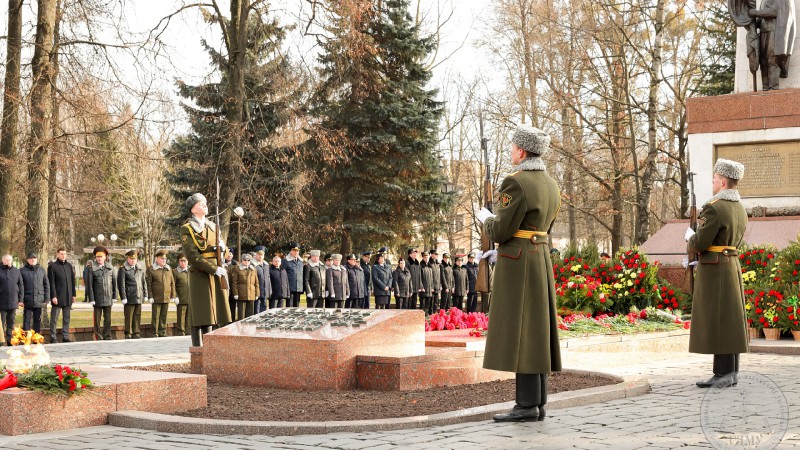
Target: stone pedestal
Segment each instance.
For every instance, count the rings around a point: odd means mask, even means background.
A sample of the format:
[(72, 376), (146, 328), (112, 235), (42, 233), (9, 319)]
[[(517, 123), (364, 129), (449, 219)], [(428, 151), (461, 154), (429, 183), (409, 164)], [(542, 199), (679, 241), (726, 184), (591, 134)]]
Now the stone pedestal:
[(328, 325), (315, 331), (259, 330), (255, 323), (237, 322), (204, 335), (203, 360), (203, 370), (209, 380), (247, 386), (266, 386), (290, 389), (322, 390), (327, 389), (344, 390), (357, 388), (356, 362), (357, 356), (404, 357), (425, 355), (424, 313), (420, 310), (377, 310), (359, 327), (335, 327)]

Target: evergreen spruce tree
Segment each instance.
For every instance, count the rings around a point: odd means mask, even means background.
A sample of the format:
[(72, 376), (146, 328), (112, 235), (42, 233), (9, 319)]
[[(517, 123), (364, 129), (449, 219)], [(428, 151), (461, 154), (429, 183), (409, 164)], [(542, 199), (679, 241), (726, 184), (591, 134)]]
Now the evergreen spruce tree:
[(700, 29), (707, 35), (703, 41), (703, 50), (706, 63), (701, 67), (702, 79), (697, 91), (699, 94), (707, 96), (728, 94), (733, 92), (734, 88), (736, 44), (736, 26), (728, 14), (725, 2), (720, 0), (709, 4), (711, 15), (708, 24), (700, 23)]
[(349, 253), (355, 244), (359, 246), (408, 243), (414, 236), (414, 226), (419, 223), (429, 232), (441, 222), (439, 212), (450, 205), (451, 197), (440, 192), (445, 180), (440, 170), (436, 149), (442, 106), (435, 98), (437, 91), (426, 87), (432, 73), (422, 63), (434, 48), (432, 37), (423, 37), (408, 13), (408, 0), (388, 0), (375, 3), (364, 20), (343, 20), (334, 26), (335, 37), (322, 44), (323, 52), (320, 58), (323, 82), (317, 95), (315, 113), (321, 121), (314, 140), (318, 151), (339, 150), (344, 157), (319, 169), (325, 172), (324, 186), (316, 200), (321, 209), (320, 220), (339, 227), (342, 253)]
[[(303, 158), (297, 157), (294, 148), (275, 144), (279, 131), (291, 118), (290, 103), (298, 97), (290, 63), (280, 51), (286, 32), (276, 20), (265, 22), (259, 13), (250, 16), (249, 42), (245, 74), (245, 88), (247, 95), (243, 115), (246, 119), (245, 145), (241, 150), (244, 171), (235, 205), (244, 207), (246, 215), (242, 223), (243, 247), (255, 244), (263, 244), (273, 247), (276, 243), (290, 240), (297, 231), (294, 218), (285, 216), (286, 202), (293, 201), (303, 188), (294, 179), (302, 175)], [(226, 161), (222, 158), (222, 148), (231, 127), (223, 120), (226, 116), (224, 96), (228, 79), (224, 69), (227, 65), (227, 55), (221, 54), (206, 42), (202, 41), (214, 68), (221, 73), (221, 80), (198, 85), (178, 84), (179, 94), (186, 100), (182, 106), (190, 118), (191, 132), (177, 138), (165, 152), (172, 166), (167, 175), (174, 196), (181, 203), (194, 192), (204, 193), (210, 201), (210, 213), (214, 214), (215, 181)], [(234, 246), (237, 227), (232, 226), (228, 244)], [(182, 210), (176, 222), (181, 223), (189, 213)], [(220, 184), (226, 183), (226, 179), (220, 178)]]

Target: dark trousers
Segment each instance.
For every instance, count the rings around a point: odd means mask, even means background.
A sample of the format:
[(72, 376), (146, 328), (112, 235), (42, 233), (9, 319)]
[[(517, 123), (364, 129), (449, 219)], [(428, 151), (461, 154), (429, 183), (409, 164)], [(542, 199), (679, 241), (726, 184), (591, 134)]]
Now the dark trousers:
[(346, 309), (351, 309), (358, 299), (354, 299), (348, 298), (344, 301), (344, 308)]
[(260, 297), (262, 298), (257, 299), (255, 303), (254, 309), (254, 313), (257, 314), (259, 313), (267, 310), (267, 305), (266, 300), (264, 297)]
[(396, 307), (396, 309), (405, 309), (408, 298), (406, 297), (395, 297)]
[(367, 297), (363, 297), (360, 303), (360, 308), (365, 309), (369, 309), (370, 307), (370, 296), (365, 296)]
[(713, 371), (714, 375), (720, 376), (740, 371), (739, 370), (739, 354), (715, 354), (713, 360)]
[(41, 325), (42, 313), (41, 308), (31, 308), (25, 307), (24, 311), (23, 322), (23, 329), (27, 331), (33, 329), (37, 333), (41, 333)]
[(235, 320), (236, 314), (236, 299), (234, 299), (232, 294), (229, 294), (228, 301), (229, 308), (230, 312), (230, 316), (232, 320)]
[(189, 322), (189, 304), (177, 304), (177, 312), (176, 335), (186, 335), (187, 331), (190, 327)]
[(169, 303), (153, 303), (152, 305), (151, 326), (153, 330), (153, 337), (165, 337), (167, 332), (166, 329), (167, 316)]
[(291, 292), (290, 294), (290, 298), (287, 302), (287, 307), (295, 307), (295, 308), (299, 307), (300, 303), (300, 299), (302, 292)]
[(531, 408), (536, 406), (543, 407), (547, 402), (547, 385), (549, 374), (528, 374), (516, 373), (516, 405), (523, 408)]
[(463, 306), (463, 302), (464, 296), (462, 295), (453, 295), (452, 298), (452, 306), (457, 308), (463, 311), (464, 310)]
[(126, 304), (124, 307), (124, 333), (126, 339), (133, 338), (140, 338), (141, 304)]
[(270, 298), (269, 303), (269, 308), (271, 309), (278, 308), (282, 308), (284, 303), (284, 299), (282, 298)]
[[(94, 306), (93, 323), (94, 336), (96, 340), (111, 340), (111, 335), (110, 331), (111, 323), (111, 306), (101, 307)], [(102, 325), (100, 324), (102, 319)]]
[(418, 293), (414, 293), (408, 297), (406, 304), (406, 309), (416, 309), (417, 305), (417, 300), (419, 295)]
[(477, 310), (477, 305), (478, 293), (476, 292), (470, 292), (467, 296), (467, 302), (466, 307), (468, 312), (476, 312)]
[(332, 299), (327, 299), (326, 302), (326, 308), (331, 308), (342, 309), (344, 301), (340, 300)]
[(419, 299), (420, 301), (419, 308), (427, 313), (430, 308), (430, 305), (432, 301), (433, 297), (427, 296), (420, 296)]
[(10, 345), (10, 342), (15, 322), (16, 308), (11, 310), (0, 310), (0, 319), (2, 322), (3, 329), (5, 330), (5, 339), (7, 344)]
[(307, 296), (307, 308), (324, 308), (325, 306), (325, 302), (323, 298), (321, 297), (312, 297), (314, 298), (310, 299), (309, 300)]
[(439, 305), (439, 309), (442, 309), (449, 310), (452, 305), (452, 294), (449, 292), (444, 291), (439, 295), (441, 295), (441, 299)]
[(62, 333), (62, 342), (71, 342), (69, 331), (71, 311), (71, 307), (54, 305), (51, 307), (50, 320), (50, 337), (51, 343), (57, 342), (57, 325), (59, 318), (59, 316), (63, 314), (62, 327), (61, 329)]
[(254, 301), (247, 301), (237, 300), (236, 320), (242, 320), (253, 315), (254, 313)]

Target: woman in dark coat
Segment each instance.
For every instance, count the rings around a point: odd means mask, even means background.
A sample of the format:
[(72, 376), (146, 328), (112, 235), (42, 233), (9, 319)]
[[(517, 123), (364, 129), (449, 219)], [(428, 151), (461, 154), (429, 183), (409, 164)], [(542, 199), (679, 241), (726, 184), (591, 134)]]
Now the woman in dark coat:
[(392, 280), (394, 293), (396, 302), (396, 309), (403, 309), (407, 307), (409, 298), (412, 294), (414, 287), (412, 281), (412, 275), (410, 271), (406, 266), (406, 259), (399, 259), (397, 268), (394, 271)]
[(345, 299), (349, 297), (349, 293), (350, 285), (348, 279), (348, 271), (340, 264), (342, 255), (334, 253), (331, 257), (331, 266), (327, 268), (326, 276), (327, 276), (326, 286), (328, 287), (328, 307), (342, 308)]
[(270, 303), (270, 309), (278, 307), (279, 308), (283, 308), (283, 302), (290, 297), (288, 273), (286, 271), (281, 265), (282, 260), (279, 255), (272, 258), (272, 263), (269, 268), (269, 274), (272, 291), (269, 299)]
[(376, 305), (376, 309), (386, 309), (389, 303), (392, 285), (392, 276), (391, 267), (387, 264), (385, 264), (385, 254), (379, 253), (376, 260), (376, 264), (373, 265), (372, 272), (372, 281), (374, 292)]

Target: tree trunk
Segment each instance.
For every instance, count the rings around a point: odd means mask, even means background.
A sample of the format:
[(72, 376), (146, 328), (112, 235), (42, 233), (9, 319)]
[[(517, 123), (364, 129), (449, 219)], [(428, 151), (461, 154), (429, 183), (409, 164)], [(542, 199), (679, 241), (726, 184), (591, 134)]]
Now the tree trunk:
[[(51, 88), (52, 110), (52, 121), (51, 128), (54, 136), (58, 134), (59, 122), (59, 108), (57, 84), (60, 69), (58, 51), (59, 53), (60, 30), (60, 26), (62, 15), (62, 9), (61, 0), (57, 0), (56, 13), (56, 19), (54, 31), (54, 43), (53, 50), (50, 56), (50, 60), (52, 67), (52, 84)], [(49, 206), (50, 210), (48, 228), (52, 240), (53, 236), (58, 237), (60, 243), (63, 238), (59, 230), (55, 230), (55, 227), (58, 222), (59, 206), (57, 199), (57, 191), (58, 163), (59, 159), (65, 157), (59, 151), (54, 137), (50, 155), (49, 180)]]
[(18, 115), (20, 96), (20, 72), (22, 21), (22, 10), (23, 0), (9, 0), (6, 68), (3, 101), (2, 125), (0, 127), (0, 254), (6, 254), (11, 253), (11, 234), (14, 218), (12, 195), (17, 142)]
[(57, 0), (39, 0), (38, 4), (35, 48), (32, 63), (32, 85), (30, 97), (32, 148), (28, 165), (28, 180), (30, 192), (28, 197), (25, 252), (37, 252), (44, 260), (48, 234), (49, 202), (48, 204), (49, 190), (48, 181), (50, 148), (52, 144), (52, 100), (51, 96), (52, 72), (50, 59), (53, 48)]

